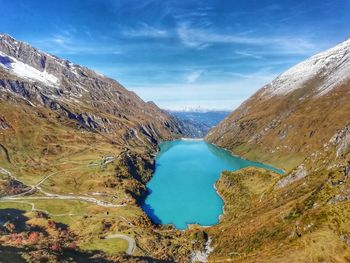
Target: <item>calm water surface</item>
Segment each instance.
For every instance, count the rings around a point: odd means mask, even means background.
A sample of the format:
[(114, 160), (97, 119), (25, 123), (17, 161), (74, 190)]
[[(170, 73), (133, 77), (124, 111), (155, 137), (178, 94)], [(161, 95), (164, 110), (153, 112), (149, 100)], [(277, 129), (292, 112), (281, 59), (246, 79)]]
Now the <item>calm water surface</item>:
[(228, 151), (203, 141), (181, 140), (165, 142), (160, 145), (161, 150), (156, 158), (156, 169), (154, 174), (147, 186), (150, 193), (147, 197), (143, 205), (143, 209), (155, 223), (162, 224), (172, 224), (179, 229), (186, 229), (188, 224), (196, 223), (203, 226), (210, 226), (218, 223), (219, 217), (222, 213), (223, 209), (223, 201), (214, 189), (214, 184), (218, 179), (222, 171), (226, 170), (233, 171), (249, 166), (263, 167), (280, 172), (282, 171), (266, 165), (245, 160), (231, 155)]

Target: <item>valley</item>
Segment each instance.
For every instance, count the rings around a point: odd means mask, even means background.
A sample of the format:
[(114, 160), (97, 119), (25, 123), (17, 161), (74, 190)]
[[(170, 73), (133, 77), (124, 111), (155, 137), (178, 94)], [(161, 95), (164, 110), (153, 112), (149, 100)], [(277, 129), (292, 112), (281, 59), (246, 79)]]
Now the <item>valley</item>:
[[(2, 146), (0, 164), (1, 169), (0, 198), (0, 207), (4, 214), (1, 230), (2, 247), (18, 247), (23, 258), (29, 261), (44, 260), (52, 261), (68, 260), (71, 254), (81, 257), (85, 262), (94, 261), (94, 257), (104, 261), (138, 261), (145, 257), (158, 259), (189, 258), (189, 252), (194, 245), (186, 238), (191, 234), (154, 226), (136, 203), (146, 194), (145, 184), (152, 175), (154, 164), (152, 156), (157, 152), (157, 141), (177, 138), (183, 135), (175, 119), (151, 103), (146, 103), (114, 81), (81, 67), (39, 51), (6, 35), (0, 37), (1, 64), (0, 107), (1, 123), (0, 138)], [(58, 82), (45, 81), (38, 72), (44, 71), (56, 77)], [(131, 252), (124, 239), (135, 240), (136, 247), (132, 249), (132, 257), (125, 252)], [(25, 74), (15, 68), (14, 63), (26, 69)], [(29, 238), (34, 235), (39, 237), (33, 241)], [(171, 239), (172, 249), (167, 247)], [(0, 260), (7, 260), (8, 256)], [(181, 245), (182, 249), (176, 249)]]
[[(350, 41), (345, 42), (305, 61), (283, 74), (260, 90), (210, 131), (204, 139), (209, 143), (196, 141), (196, 145), (215, 145), (208, 146), (220, 160), (234, 159), (245, 165), (223, 165), (216, 169), (211, 182), (205, 186), (215, 192), (210, 184), (214, 182), (217, 192), (224, 201), (224, 214), (208, 228), (193, 224), (185, 231), (169, 225), (155, 224), (140, 207), (152, 195), (147, 189), (153, 175), (157, 176), (157, 155), (164, 142), (172, 144), (181, 138), (193, 137), (194, 133), (180, 120), (157, 107), (153, 102), (145, 102), (114, 80), (88, 69), (38, 50), (7, 35), (0, 35), (0, 261), (31, 262), (45, 261), (50, 262), (194, 262), (198, 260), (213, 262), (281, 262), (288, 258), (288, 262), (349, 262), (349, 182), (350, 166), (349, 89)], [(199, 159), (198, 166), (210, 163), (202, 151), (192, 154)], [(233, 157), (230, 153), (244, 157), (255, 162)], [(185, 154), (179, 154), (178, 158), (192, 159)], [(193, 168), (190, 164), (183, 173)], [(273, 170), (271, 166), (284, 170)], [(194, 142), (182, 141), (187, 145)]]
[(271, 167), (241, 159), (232, 155), (228, 152), (213, 145), (200, 140), (177, 140), (173, 141), (160, 143), (160, 152), (156, 158), (156, 168), (151, 180), (147, 184), (147, 188), (149, 192), (142, 207), (154, 223), (162, 224), (171, 224), (178, 229), (187, 229), (194, 225), (198, 225), (204, 227), (209, 227), (218, 224), (223, 211), (223, 201), (216, 192), (213, 186), (218, 179), (222, 171), (226, 170), (235, 171), (249, 166), (262, 167), (280, 172)]
[(210, 129), (217, 125), (229, 115), (230, 111), (206, 110), (197, 110), (197, 111), (189, 109), (185, 111), (177, 110), (179, 111), (167, 111), (172, 115), (179, 119), (188, 132), (188, 136), (196, 138), (202, 138), (206, 136)]

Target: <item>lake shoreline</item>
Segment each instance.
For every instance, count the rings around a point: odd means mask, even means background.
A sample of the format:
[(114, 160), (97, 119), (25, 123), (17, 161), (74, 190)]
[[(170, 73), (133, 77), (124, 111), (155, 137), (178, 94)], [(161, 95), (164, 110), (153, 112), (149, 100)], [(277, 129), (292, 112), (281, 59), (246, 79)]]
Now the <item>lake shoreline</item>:
[(225, 215), (226, 212), (225, 209), (226, 204), (225, 199), (221, 193), (219, 191), (217, 187), (217, 184), (222, 177), (222, 171), (219, 178), (214, 184), (213, 187), (218, 195), (223, 201), (222, 213), (223, 214), (219, 215), (219, 223), (217, 225), (221, 223), (222, 220)]
[(260, 162), (258, 161), (254, 161), (250, 160), (247, 158), (243, 156), (238, 155), (226, 148), (218, 145), (214, 143), (206, 141), (205, 138), (202, 140), (208, 143), (216, 146), (217, 147), (222, 149), (226, 151), (231, 154), (234, 158), (235, 157), (248, 161), (253, 162), (270, 167), (273, 170), (278, 173), (284, 174), (287, 172), (283, 169), (277, 168), (272, 165), (274, 164)]
[[(146, 186), (148, 190), (143, 202), (139, 204), (154, 224), (161, 225), (168, 225), (172, 224), (176, 229), (185, 231), (195, 225), (199, 227), (210, 227), (219, 223), (224, 203), (222, 199), (217, 193), (213, 186), (222, 171), (231, 168), (230, 164), (220, 157), (217, 152), (212, 150), (204, 140), (199, 138), (182, 138), (175, 140), (169, 141), (159, 145), (157, 153), (154, 157), (156, 169), (153, 173), (152, 178), (154, 178), (159, 172), (163, 179), (160, 182), (166, 183), (166, 185), (159, 185), (159, 183), (149, 181)], [(159, 212), (162, 211), (177, 211), (178, 207), (183, 207), (187, 212), (174, 216), (168, 212)], [(177, 185), (178, 179), (182, 189), (174, 189), (168, 187)], [(198, 184), (203, 186), (200, 189), (192, 188)], [(182, 194), (174, 193), (178, 190), (182, 190)], [(208, 203), (202, 201), (203, 195)], [(170, 158), (177, 158), (175, 163)], [(173, 202), (174, 196), (179, 201)], [(202, 166), (203, 162), (210, 166)], [(193, 172), (195, 176), (188, 176)], [(185, 219), (182, 224), (180, 218)], [(170, 176), (167, 180), (165, 176)]]
[[(180, 138), (179, 140), (186, 141), (204, 141), (204, 138), (190, 138), (182, 137), (184, 138)], [(176, 141), (175, 139), (174, 141)]]
[[(178, 138), (176, 139), (162, 142), (158, 144), (156, 152), (152, 155), (152, 159), (154, 163), (154, 168), (151, 176), (146, 184), (146, 191), (142, 195), (139, 205), (140, 207), (147, 216), (156, 225), (160, 227), (170, 227), (180, 231), (186, 231), (192, 228), (197, 227), (205, 229), (211, 227), (216, 226), (221, 223), (226, 213), (226, 204), (224, 196), (218, 191), (218, 182), (222, 179), (222, 175), (225, 170), (232, 171), (236, 171), (250, 166), (253, 167), (257, 165), (266, 169), (271, 169), (280, 170), (268, 165), (262, 164), (264, 163), (253, 162), (247, 159), (232, 153), (228, 150), (215, 144), (207, 142), (202, 138)], [(156, 222), (159, 220), (153, 220), (151, 215), (148, 211), (143, 208), (150, 204), (146, 204), (146, 200), (152, 192), (149, 189), (148, 184), (153, 178), (156, 172), (156, 168), (158, 164), (158, 159), (160, 152), (165, 150), (161, 148), (161, 144), (166, 142), (173, 143), (180, 142), (186, 143), (197, 142), (199, 143), (203, 142), (210, 147), (212, 153), (217, 154), (221, 159), (220, 155), (223, 154), (227, 155), (230, 160), (231, 156), (238, 163), (242, 162), (243, 163), (236, 168), (232, 167), (228, 167), (220, 169), (220, 173), (218, 178), (211, 186), (214, 190), (216, 195), (219, 197), (222, 202), (222, 206), (221, 211), (217, 218), (218, 218), (218, 222), (209, 225), (205, 224), (201, 225), (200, 223), (195, 222), (196, 220), (192, 223), (186, 223), (186, 228), (182, 227), (178, 228), (176, 226), (176, 222), (166, 224)], [(217, 149), (218, 153), (214, 153), (217, 151), (214, 149)], [(160, 219), (159, 221), (161, 222), (164, 220)], [(211, 148), (210, 145), (214, 146)], [(151, 209), (153, 209), (151, 204)], [(157, 217), (159, 215), (154, 215)], [(177, 171), (177, 169), (173, 168)]]

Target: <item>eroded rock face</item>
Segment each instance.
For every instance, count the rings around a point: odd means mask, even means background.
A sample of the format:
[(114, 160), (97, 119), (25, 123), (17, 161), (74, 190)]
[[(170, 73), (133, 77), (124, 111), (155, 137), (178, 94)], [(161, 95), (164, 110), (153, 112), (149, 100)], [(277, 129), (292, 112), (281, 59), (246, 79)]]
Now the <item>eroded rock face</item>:
[(0, 116), (0, 129), (4, 129), (3, 130), (11, 128), (11, 125), (8, 123), (7, 122), (5, 118)]
[(328, 204), (335, 204), (341, 202), (349, 201), (350, 199), (350, 194), (341, 194), (337, 195), (333, 197), (329, 200)]
[(336, 146), (336, 151), (337, 157), (339, 157), (343, 156), (347, 153), (349, 152), (350, 148), (350, 124), (344, 127), (331, 138), (330, 143)]
[(277, 190), (278, 188), (282, 188), (305, 177), (309, 174), (308, 173), (306, 169), (302, 163), (294, 172), (293, 172), (289, 175), (283, 178), (277, 182), (276, 186)]
[(345, 175), (348, 176), (350, 175), (350, 162), (348, 162), (348, 164), (345, 169)]

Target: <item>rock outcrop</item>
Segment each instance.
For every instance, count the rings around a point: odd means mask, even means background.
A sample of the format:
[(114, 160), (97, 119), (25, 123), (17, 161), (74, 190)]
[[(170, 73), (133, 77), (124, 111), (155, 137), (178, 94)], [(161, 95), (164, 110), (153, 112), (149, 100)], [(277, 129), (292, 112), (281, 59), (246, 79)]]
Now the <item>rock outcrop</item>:
[(344, 127), (331, 138), (330, 143), (336, 146), (336, 153), (337, 157), (342, 157), (347, 154), (350, 150), (350, 125), (348, 125)]
[(308, 175), (307, 171), (303, 164), (301, 164), (297, 169), (287, 176), (279, 180), (276, 185), (276, 188), (282, 188), (305, 177)]

